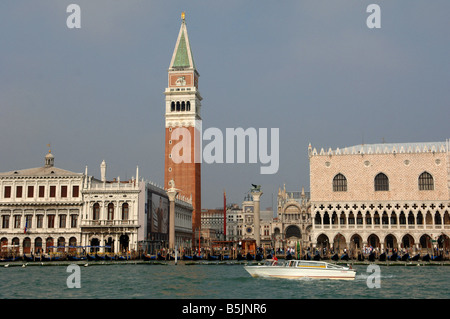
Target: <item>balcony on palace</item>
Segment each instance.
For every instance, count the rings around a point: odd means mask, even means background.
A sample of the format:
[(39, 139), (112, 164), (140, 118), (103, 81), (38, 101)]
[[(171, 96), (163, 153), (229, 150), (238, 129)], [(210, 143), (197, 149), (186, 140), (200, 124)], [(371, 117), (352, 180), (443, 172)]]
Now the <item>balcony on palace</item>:
[(115, 226), (113, 227), (122, 226), (132, 226), (137, 227), (138, 225), (138, 221), (136, 220), (88, 220), (86, 221), (82, 221), (81, 223), (81, 227), (110, 227)]

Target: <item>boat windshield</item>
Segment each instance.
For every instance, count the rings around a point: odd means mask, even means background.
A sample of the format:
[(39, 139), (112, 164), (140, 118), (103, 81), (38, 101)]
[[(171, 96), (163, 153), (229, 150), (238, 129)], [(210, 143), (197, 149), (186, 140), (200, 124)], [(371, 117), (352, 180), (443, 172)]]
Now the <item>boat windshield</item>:
[(326, 268), (327, 266), (327, 264), (323, 262), (306, 261), (300, 260), (291, 260), (287, 262), (286, 262), (284, 266), (287, 267), (307, 268)]
[(317, 268), (338, 269), (347, 269), (347, 268), (339, 265), (327, 263), (325, 262), (315, 261), (293, 260), (286, 261), (270, 260), (266, 260), (264, 264), (264, 266), (275, 266), (284, 267), (305, 268)]
[(264, 264), (264, 266), (282, 266), (285, 264), (282, 262), (277, 261), (279, 260), (266, 260)]
[(326, 268), (326, 264), (322, 262), (312, 262), (308, 261), (308, 262), (303, 261), (299, 261), (297, 267), (305, 267), (322, 268)]

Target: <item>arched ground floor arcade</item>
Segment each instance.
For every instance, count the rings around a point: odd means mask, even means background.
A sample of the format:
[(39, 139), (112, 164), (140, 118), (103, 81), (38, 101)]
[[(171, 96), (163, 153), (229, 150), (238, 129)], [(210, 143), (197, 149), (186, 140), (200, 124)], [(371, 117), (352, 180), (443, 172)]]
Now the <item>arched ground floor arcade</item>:
[(442, 254), (448, 258), (450, 255), (450, 232), (434, 232), (408, 231), (381, 231), (377, 232), (372, 230), (365, 231), (333, 230), (326, 231), (322, 230), (316, 230), (312, 236), (313, 242), (313, 247), (318, 249), (321, 253), (329, 254), (336, 253), (340, 254), (345, 251), (349, 253), (349, 256), (355, 258), (360, 253), (367, 254), (374, 249), (377, 253), (397, 251), (412, 254), (420, 253), (424, 254), (428, 253), (433, 255)]
[(124, 254), (132, 252), (137, 252), (137, 227), (131, 231), (105, 232), (97, 231), (84, 233), (48, 233), (4, 234), (0, 235), (0, 257), (13, 256), (18, 256), (34, 254), (53, 254), (57, 253), (66, 254), (73, 254), (87, 252), (95, 252), (120, 254)]
[(39, 254), (44, 253), (48, 254), (57, 253), (75, 253), (81, 244), (81, 234), (75, 234), (19, 234), (3, 235), (0, 239), (0, 255), (3, 256), (12, 256), (10, 255), (20, 256), (24, 254)]

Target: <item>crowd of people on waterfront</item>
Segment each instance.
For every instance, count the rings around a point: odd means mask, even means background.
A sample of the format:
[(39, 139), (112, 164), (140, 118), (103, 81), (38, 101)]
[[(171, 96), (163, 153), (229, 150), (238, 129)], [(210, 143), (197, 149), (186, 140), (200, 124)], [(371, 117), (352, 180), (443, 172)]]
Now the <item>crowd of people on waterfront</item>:
[[(394, 248), (380, 249), (371, 245), (365, 245), (359, 249), (349, 249), (345, 248), (341, 249), (336, 249), (333, 247), (327, 248), (329, 247), (314, 248), (308, 247), (300, 251), (295, 247), (287, 247), (283, 248), (279, 247), (275, 249), (272, 247), (267, 248), (259, 247), (250, 252), (254, 255), (259, 254), (265, 257), (268, 256), (291, 256), (295, 258), (308, 256), (313, 257), (317, 255), (324, 259), (328, 259), (337, 253), (340, 256), (348, 255), (350, 259), (357, 259), (360, 254), (366, 257), (372, 254), (378, 257), (379, 255), (384, 254), (390, 255), (395, 254), (402, 256), (406, 254), (412, 255), (420, 252), (415, 249), (408, 249), (402, 248), (398, 249)], [(178, 248), (177, 252), (178, 256), (188, 255), (192, 256), (194, 255), (201, 256), (216, 255), (228, 256), (235, 259), (240, 254), (245, 255), (247, 251), (238, 247), (232, 247), (224, 246), (213, 249), (209, 247), (196, 248), (192, 249), (186, 248)], [(450, 256), (450, 252), (437, 249), (433, 249), (433, 251), (427, 251), (430, 255), (437, 256), (437, 255)], [(175, 256), (175, 250), (163, 248), (157, 251), (158, 253), (164, 256), (169, 255)]]

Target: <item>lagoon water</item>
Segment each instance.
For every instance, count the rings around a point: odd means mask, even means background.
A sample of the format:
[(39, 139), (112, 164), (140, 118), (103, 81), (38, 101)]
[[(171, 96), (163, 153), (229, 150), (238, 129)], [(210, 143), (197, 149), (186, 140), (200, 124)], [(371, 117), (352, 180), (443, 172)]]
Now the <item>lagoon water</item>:
[(51, 266), (5, 267), (0, 264), (0, 299), (58, 299), (63, 298), (90, 299), (94, 298), (103, 299), (140, 299), (144, 298), (159, 299), (167, 298), (176, 299), (313, 299), (331, 298), (346, 299), (350, 298), (379, 299), (403, 298), (434, 299), (450, 299), (450, 267), (442, 266), (380, 266), (381, 274), (380, 288), (368, 288), (367, 281), (372, 272), (367, 272), (367, 266), (361, 265), (352, 266), (358, 271), (355, 281), (339, 281), (302, 279), (298, 280), (253, 278), (245, 271), (242, 264), (199, 264), (191, 265), (181, 262), (176, 265), (172, 263), (166, 264), (134, 264), (92, 265), (85, 267), (80, 264), (80, 278), (81, 288), (67, 288), (67, 278), (72, 274), (67, 271), (67, 266)]

